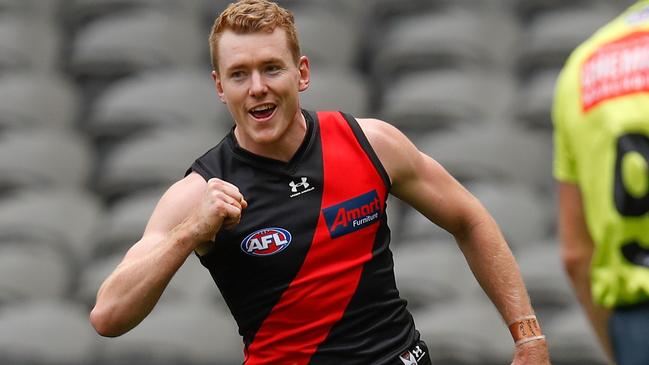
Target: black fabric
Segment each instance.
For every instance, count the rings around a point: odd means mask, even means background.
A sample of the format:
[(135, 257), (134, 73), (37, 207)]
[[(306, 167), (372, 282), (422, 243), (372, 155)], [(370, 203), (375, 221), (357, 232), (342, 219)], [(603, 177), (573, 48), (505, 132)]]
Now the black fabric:
[[(209, 270), (237, 322), (247, 348), (262, 324), (300, 269), (309, 250), (321, 212), (322, 194), (324, 177), (319, 122), (316, 113), (304, 111), (308, 127), (305, 139), (293, 158), (287, 163), (255, 155), (239, 147), (232, 131), (216, 146), (195, 161), (187, 172), (196, 171), (206, 180), (216, 177), (232, 183), (238, 187), (248, 202), (248, 208), (244, 211), (240, 224), (230, 231), (221, 231), (217, 236), (211, 250), (200, 258), (201, 263)], [(399, 297), (394, 278), (392, 254), (389, 249), (390, 233), (384, 214), (373, 247), (373, 258), (364, 266), (358, 286), (342, 318), (332, 329), (311, 359), (310, 364), (393, 364), (398, 355), (419, 338), (405, 301)], [(261, 257), (242, 254), (242, 242), (251, 231), (274, 227), (285, 229), (291, 233), (290, 252)], [(383, 183), (390, 189), (387, 175), (356, 122), (351, 116), (345, 116), (358, 141), (378, 171)], [(303, 178), (307, 179), (309, 191), (301, 184)]]

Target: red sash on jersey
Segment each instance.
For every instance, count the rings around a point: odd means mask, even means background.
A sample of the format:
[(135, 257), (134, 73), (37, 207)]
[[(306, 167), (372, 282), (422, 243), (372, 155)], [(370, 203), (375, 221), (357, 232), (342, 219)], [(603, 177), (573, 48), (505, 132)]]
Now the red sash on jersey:
[(341, 319), (358, 285), (364, 266), (372, 257), (372, 250), (379, 225), (384, 212), (387, 189), (381, 176), (356, 137), (349, 124), (339, 112), (318, 112), (322, 151), (324, 181), (320, 216), (311, 247), (300, 270), (269, 315), (264, 321), (246, 350), (245, 365), (279, 364), (306, 365), (319, 346), (327, 337), (333, 325)]

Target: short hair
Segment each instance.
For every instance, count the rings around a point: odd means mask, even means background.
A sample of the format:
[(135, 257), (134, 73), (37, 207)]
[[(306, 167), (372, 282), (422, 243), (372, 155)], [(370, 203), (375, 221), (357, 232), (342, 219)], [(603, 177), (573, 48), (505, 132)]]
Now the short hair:
[(209, 43), (212, 66), (214, 70), (218, 70), (218, 46), (221, 34), (227, 30), (243, 34), (263, 31), (271, 33), (277, 28), (283, 29), (286, 33), (289, 48), (297, 65), (300, 55), (300, 50), (296, 28), (293, 13), (273, 2), (265, 0), (240, 0), (235, 3), (231, 3), (217, 18), (214, 23), (209, 38)]

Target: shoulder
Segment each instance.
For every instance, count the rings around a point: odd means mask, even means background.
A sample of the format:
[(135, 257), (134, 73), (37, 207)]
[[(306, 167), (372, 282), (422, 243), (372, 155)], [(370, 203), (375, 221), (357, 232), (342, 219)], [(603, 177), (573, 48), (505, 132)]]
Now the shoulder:
[(420, 158), (420, 153), (413, 143), (396, 127), (380, 119), (368, 118), (356, 118), (357, 121), (379, 159), (388, 173), (392, 181), (397, 178), (410, 171)]

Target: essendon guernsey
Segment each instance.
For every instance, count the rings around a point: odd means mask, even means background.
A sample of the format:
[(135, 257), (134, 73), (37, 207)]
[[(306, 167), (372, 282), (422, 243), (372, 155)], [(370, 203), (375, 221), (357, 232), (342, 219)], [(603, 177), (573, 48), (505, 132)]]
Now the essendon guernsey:
[(238, 186), (248, 203), (239, 226), (219, 233), (210, 252), (199, 259), (210, 272), (235, 318), (244, 340), (245, 365), (317, 364), (376, 365), (400, 364), (399, 356), (419, 337), (404, 300), (400, 298), (395, 284), (392, 255), (388, 247), (390, 238), (385, 216), (386, 200), (390, 185), (389, 178), (354, 118), (338, 112), (303, 112), (308, 126), (305, 138), (294, 157), (287, 163), (255, 155), (239, 147), (231, 131), (220, 143), (194, 162), (191, 168), (206, 179), (217, 177)]

